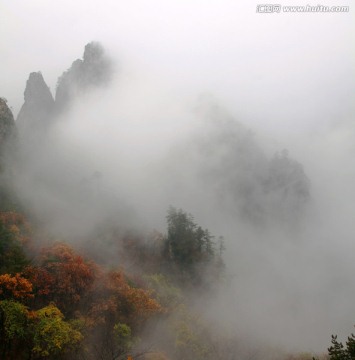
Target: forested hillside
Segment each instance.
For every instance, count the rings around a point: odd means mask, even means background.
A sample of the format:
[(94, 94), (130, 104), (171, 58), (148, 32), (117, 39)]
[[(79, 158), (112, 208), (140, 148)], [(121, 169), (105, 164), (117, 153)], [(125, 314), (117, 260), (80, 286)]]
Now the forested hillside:
[[(207, 230), (203, 230), (195, 224), (187, 214), (173, 209), (169, 210), (168, 235), (158, 234), (148, 247), (143, 245), (139, 238), (115, 238), (116, 243), (125, 247), (126, 261), (117, 261), (117, 266), (109, 268), (85, 256), (85, 250), (76, 249), (63, 242), (55, 241), (39, 248), (34, 239), (34, 231), (27, 219), (18, 212), (1, 212), (0, 245), (1, 272), (0, 279), (0, 328), (1, 336), (0, 351), (2, 359), (99, 359), (124, 359), (128, 357), (153, 359), (182, 358), (188, 354), (201, 358), (207, 358), (211, 345), (199, 332), (208, 332), (206, 325), (197, 323), (198, 315), (189, 312), (184, 295), (191, 286), (207, 294), (223, 277), (223, 263), (219, 253), (214, 250), (214, 243)], [(131, 272), (123, 266), (129, 261), (139, 260), (142, 265)], [(164, 329), (164, 342), (159, 335), (150, 339), (151, 333), (160, 332)], [(207, 278), (203, 276), (206, 271), (211, 275)], [(188, 252), (188, 260), (181, 257)], [(178, 248), (172, 244), (182, 243)]]

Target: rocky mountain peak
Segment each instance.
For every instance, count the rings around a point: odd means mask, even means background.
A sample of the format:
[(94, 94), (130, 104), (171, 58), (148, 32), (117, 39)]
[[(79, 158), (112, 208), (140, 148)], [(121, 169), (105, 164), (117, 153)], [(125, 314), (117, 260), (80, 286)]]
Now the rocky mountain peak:
[(83, 59), (85, 63), (94, 63), (101, 60), (104, 56), (104, 49), (100, 43), (98, 42), (89, 42), (85, 47), (84, 52)]
[(104, 49), (100, 43), (96, 42), (91, 42), (85, 46), (83, 57), (83, 59), (78, 59), (73, 62), (71, 67), (66, 71), (62, 75), (58, 80), (55, 101), (57, 110), (61, 110), (67, 106), (72, 101), (74, 97), (83, 93), (89, 89), (95, 87), (99, 87), (105, 85), (110, 80), (112, 73), (112, 67), (111, 62), (105, 53)]
[(50, 92), (49, 88), (45, 82), (41, 72), (31, 72), (26, 84), (26, 88), (24, 94), (25, 102), (36, 102), (34, 103), (44, 102), (48, 104), (53, 102), (53, 98)]
[(41, 72), (32, 72), (27, 80), (26, 87), (24, 94), (24, 99), (25, 101), (18, 115), (17, 122), (20, 132), (23, 133), (30, 129), (45, 128), (48, 126), (54, 107), (54, 100), (49, 88), (45, 82)]

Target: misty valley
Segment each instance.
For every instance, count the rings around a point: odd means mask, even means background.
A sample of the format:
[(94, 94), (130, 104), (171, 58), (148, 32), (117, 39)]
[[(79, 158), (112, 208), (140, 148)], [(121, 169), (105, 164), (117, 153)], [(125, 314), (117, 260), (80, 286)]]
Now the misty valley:
[[(0, 101), (0, 359), (165, 360), (219, 359), (252, 360), (336, 360), (355, 359), (355, 338), (341, 325), (353, 315), (353, 299), (350, 285), (353, 277), (348, 271), (353, 259), (339, 250), (329, 253), (322, 240), (335, 236), (339, 227), (345, 231), (338, 236), (349, 236), (346, 227), (333, 225), (337, 210), (323, 195), (332, 192), (318, 186), (319, 178), (308, 162), (304, 166), (291, 148), (277, 147), (211, 94), (200, 94), (185, 107), (154, 87), (129, 78), (123, 66), (99, 42), (90, 42), (85, 47), (83, 56), (75, 61), (58, 77), (55, 92), (51, 92), (41, 72), (30, 72), (24, 91), (24, 102), (16, 118), (4, 94)], [(342, 301), (330, 300), (338, 294)], [(324, 207), (333, 211), (325, 216)]]

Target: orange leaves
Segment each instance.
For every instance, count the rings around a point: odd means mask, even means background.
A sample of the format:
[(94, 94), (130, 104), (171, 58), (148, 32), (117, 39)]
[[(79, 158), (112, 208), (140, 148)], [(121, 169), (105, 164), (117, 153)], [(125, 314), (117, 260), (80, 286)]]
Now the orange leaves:
[(121, 271), (113, 271), (109, 273), (108, 272), (106, 279), (106, 285), (107, 289), (115, 293), (121, 293), (126, 291), (129, 287), (129, 286), (126, 281), (124, 275)]
[(56, 262), (64, 263), (79, 259), (81, 261), (83, 261), (81, 256), (77, 255), (76, 254), (72, 248), (68, 245), (64, 243), (55, 243), (54, 245), (49, 248), (46, 248), (42, 250), (41, 259), (43, 263)]
[(134, 287), (126, 277), (122, 271), (113, 271), (103, 274), (95, 290), (96, 301), (92, 305), (89, 312), (90, 319), (96, 324), (104, 324), (121, 322), (133, 326), (139, 325), (153, 315), (162, 312), (162, 307), (156, 300), (152, 298), (150, 292), (141, 288)]
[(92, 304), (90, 310), (86, 319), (87, 324), (92, 327), (99, 325), (104, 325), (107, 319), (114, 319), (117, 312), (117, 305), (114, 298), (112, 297), (98, 299)]
[(34, 285), (35, 293), (48, 301), (53, 301), (65, 312), (73, 312), (86, 295), (86, 302), (95, 299), (90, 306), (90, 317), (96, 322), (100, 323), (105, 322), (105, 317), (112, 317), (132, 323), (142, 321), (152, 315), (162, 311), (160, 304), (152, 297), (149, 291), (135, 286), (129, 281), (122, 271), (115, 271), (107, 272), (99, 271), (99, 267), (93, 263), (87, 262), (66, 244), (58, 243), (49, 248), (43, 249), (39, 261), (39, 267), (27, 267), (27, 275)]
[(146, 319), (153, 314), (161, 312), (162, 308), (158, 302), (150, 296), (150, 292), (141, 288), (137, 288), (129, 284), (123, 273), (124, 272), (109, 272), (106, 277), (106, 287), (116, 304), (117, 309), (116, 311), (126, 318), (131, 320), (131, 322), (139, 322)]
[(25, 223), (25, 219), (23, 215), (18, 213), (14, 211), (7, 211), (5, 212), (0, 212), (0, 221), (4, 223), (6, 225), (21, 225)]
[(133, 305), (134, 309), (135, 315), (144, 318), (146, 318), (155, 313), (163, 311), (160, 305), (155, 299), (150, 297), (150, 293), (143, 289), (137, 289), (130, 287), (127, 292), (127, 298), (129, 302)]
[(45, 296), (50, 294), (54, 286), (55, 280), (53, 276), (45, 269), (38, 267), (37, 267), (30, 266), (26, 268), (24, 273), (27, 278), (29, 278), (33, 285), (33, 289), (36, 295)]
[(75, 253), (74, 250), (67, 245), (62, 243), (60, 244), (56, 244), (50, 248), (42, 251), (41, 262), (42, 267), (50, 274), (54, 277), (56, 292), (66, 294), (76, 301), (80, 299), (80, 294), (90, 287), (95, 277), (95, 266), (91, 263), (85, 262), (83, 258)]
[(4, 298), (11, 298), (22, 299), (29, 298), (33, 297), (32, 290), (32, 283), (28, 280), (22, 277), (17, 273), (14, 277), (8, 274), (0, 275), (0, 296)]
[(81, 256), (77, 255), (71, 247), (62, 243), (58, 243), (49, 248), (43, 249), (39, 261), (39, 266), (27, 269), (28, 276), (33, 283), (37, 295), (47, 298), (50, 301), (55, 301), (58, 305), (62, 307), (63, 311), (70, 311), (74, 309), (75, 304), (79, 303), (82, 297), (90, 290), (95, 279), (96, 266), (92, 263), (86, 262)]
[[(16, 336), (11, 337), (12, 347), (5, 350), (11, 354), (5, 358), (22, 358), (22, 354), (38, 357), (51, 358), (71, 350), (76, 351), (82, 342), (86, 345), (82, 350), (85, 355), (90, 350), (95, 358), (102, 358), (109, 352), (127, 357), (141, 327), (150, 317), (163, 312), (161, 305), (145, 287), (145, 281), (138, 277), (128, 277), (122, 270), (110, 271), (86, 259), (67, 244), (57, 243), (43, 249), (36, 255), (37, 247), (30, 250), (25, 238), (32, 239), (25, 218), (15, 212), (0, 212), (0, 275), (0, 312), (7, 310), (8, 327)], [(18, 343), (19, 333), (23, 334), (23, 341)], [(4, 333), (4, 329), (0, 323), (0, 334)], [(4, 352), (0, 340), (0, 354)], [(32, 259), (27, 258), (26, 253), (32, 254)], [(149, 254), (145, 258), (151, 258)]]

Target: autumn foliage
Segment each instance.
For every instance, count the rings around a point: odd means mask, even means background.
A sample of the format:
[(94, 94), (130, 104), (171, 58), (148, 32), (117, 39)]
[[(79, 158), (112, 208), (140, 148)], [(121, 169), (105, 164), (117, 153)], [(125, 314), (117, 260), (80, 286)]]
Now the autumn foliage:
[(113, 359), (127, 355), (137, 340), (136, 334), (149, 319), (163, 312), (163, 308), (153, 297), (151, 290), (141, 287), (143, 280), (140, 284), (122, 270), (108, 270), (79, 254), (70, 246), (63, 242), (56, 242), (33, 255), (29, 256), (30, 239), (28, 235), (30, 227), (24, 217), (14, 212), (0, 213), (0, 258), (4, 258), (0, 280), (0, 359), (37, 359), (76, 358), (80, 356), (86, 359)]
[[(113, 234), (111, 241), (117, 244), (117, 261), (115, 265), (99, 264), (65, 242), (53, 242), (44, 247), (33, 246), (33, 234), (29, 223), (24, 216), (13, 212), (0, 213), (0, 359), (8, 360), (41, 359), (123, 360), (130, 359), (181, 359), (191, 354), (196, 358), (202, 358), (210, 351), (210, 347), (206, 347), (203, 339), (205, 332), (193, 316), (182, 315), (183, 292), (192, 286), (200, 286), (201, 292), (207, 283), (201, 281), (201, 270), (210, 267), (216, 275), (220, 269), (215, 263), (221, 259), (215, 253), (213, 238), (206, 230), (202, 230), (186, 215), (181, 211), (175, 213), (171, 210), (168, 236), (155, 232), (145, 240), (133, 234), (118, 236), (119, 232), (103, 230), (103, 238), (107, 232)], [(144, 344), (139, 336), (154, 328), (159, 322), (165, 323), (163, 338), (169, 348), (162, 348), (155, 344)], [(124, 268), (134, 268), (130, 274)], [(190, 256), (184, 264), (185, 253)]]
[(95, 278), (96, 266), (91, 262), (87, 262), (80, 256), (75, 253), (73, 249), (66, 244), (62, 243), (56, 243), (51, 247), (43, 249), (37, 261), (37, 266), (28, 267), (25, 272), (27, 276), (32, 282), (39, 301), (42, 304), (49, 301), (54, 301), (66, 313), (74, 309), (76, 304), (78, 304), (82, 298), (92, 288)]
[(33, 297), (32, 290), (32, 283), (28, 280), (19, 274), (12, 276), (8, 274), (3, 274), (5, 275), (0, 275), (0, 298), (4, 298), (4, 299), (8, 298), (21, 299), (29, 298)]

